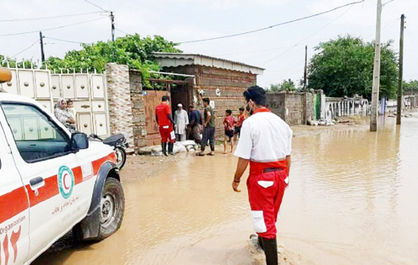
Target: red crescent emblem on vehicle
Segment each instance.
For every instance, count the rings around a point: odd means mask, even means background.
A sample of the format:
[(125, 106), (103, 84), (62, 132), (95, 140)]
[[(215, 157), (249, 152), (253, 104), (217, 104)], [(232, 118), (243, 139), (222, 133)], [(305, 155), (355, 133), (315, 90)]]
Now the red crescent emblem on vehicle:
[(63, 177), (63, 184), (65, 189), (68, 190), (71, 188), (69, 186), (68, 188), (66, 181), (68, 174), (69, 173), (65, 173)]

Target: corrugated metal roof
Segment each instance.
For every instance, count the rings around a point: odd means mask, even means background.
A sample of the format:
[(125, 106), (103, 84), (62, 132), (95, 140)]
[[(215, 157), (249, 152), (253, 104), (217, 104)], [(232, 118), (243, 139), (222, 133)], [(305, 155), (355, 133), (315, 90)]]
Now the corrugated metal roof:
[(200, 65), (231, 70), (236, 71), (246, 72), (254, 74), (262, 74), (265, 69), (260, 67), (250, 65), (225, 59), (213, 57), (205, 55), (197, 54), (171, 53), (153, 52), (154, 56), (162, 67), (172, 67), (188, 65)]

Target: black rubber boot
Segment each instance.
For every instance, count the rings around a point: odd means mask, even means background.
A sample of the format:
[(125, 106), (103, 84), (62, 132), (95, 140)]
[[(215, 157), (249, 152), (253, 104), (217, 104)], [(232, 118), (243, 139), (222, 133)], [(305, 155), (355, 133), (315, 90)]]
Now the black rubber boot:
[(162, 148), (162, 152), (164, 156), (168, 156), (167, 153), (167, 143), (163, 143), (161, 144)]
[(263, 243), (261, 237), (258, 236), (258, 244), (263, 251), (264, 249)]
[(170, 155), (174, 155), (173, 149), (174, 145), (173, 143), (168, 143), (168, 152)]
[(278, 264), (277, 243), (276, 238), (272, 239), (268, 239), (260, 237), (259, 238), (261, 241), (261, 245), (265, 253), (266, 259), (266, 264), (269, 265), (278, 265)]

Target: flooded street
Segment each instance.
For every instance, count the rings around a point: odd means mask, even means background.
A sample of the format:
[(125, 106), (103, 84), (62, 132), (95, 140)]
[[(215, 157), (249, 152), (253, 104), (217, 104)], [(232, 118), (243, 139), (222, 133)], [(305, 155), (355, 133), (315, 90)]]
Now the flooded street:
[[(367, 126), (359, 125), (355, 126), (345, 125), (323, 128), (296, 127), (293, 145), (292, 164), (289, 187), (285, 193), (278, 223), (278, 242), (281, 247), (281, 259), (292, 264), (418, 264), (418, 112), (412, 118), (404, 119), (400, 129), (394, 125), (395, 119), (389, 118), (380, 123), (379, 134), (369, 132)], [(217, 153), (215, 157), (196, 157), (190, 153), (168, 158), (132, 156), (122, 173), (126, 202), (125, 216), (120, 230), (109, 238), (101, 242), (84, 246), (52, 249), (36, 260), (33, 264), (177, 264), (181, 265), (214, 264), (242, 265), (259, 264), (259, 255), (251, 254), (247, 241), (252, 229), (245, 185), (241, 184), (242, 193), (233, 193), (231, 184), (236, 164), (236, 157)]]

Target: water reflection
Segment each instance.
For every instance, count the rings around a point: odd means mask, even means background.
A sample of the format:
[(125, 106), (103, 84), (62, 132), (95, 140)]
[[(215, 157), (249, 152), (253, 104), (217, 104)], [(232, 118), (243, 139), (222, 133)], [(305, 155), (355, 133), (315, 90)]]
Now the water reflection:
[[(339, 127), (317, 129), (307, 128), (299, 129), (294, 140), (293, 164), (291, 172), (290, 185), (286, 192), (279, 220), (279, 242), (284, 245), (289, 259), (298, 264), (418, 264), (418, 258), (418, 161), (417, 157), (418, 137), (418, 115), (414, 114), (414, 118), (404, 119), (402, 127), (394, 125), (395, 119), (388, 118), (380, 122), (378, 134), (369, 132), (367, 126)], [(232, 193), (230, 185), (236, 162), (235, 157), (219, 155), (212, 157), (197, 158), (191, 155), (182, 157), (176, 162), (164, 168), (158, 173), (146, 178), (136, 178), (141, 172), (141, 164), (134, 163), (126, 168), (123, 173), (127, 205), (124, 222), (120, 231), (102, 242), (78, 249), (69, 248), (62, 251), (53, 251), (42, 256), (35, 264), (183, 264), (253, 264), (253, 257), (249, 254), (246, 241), (248, 234), (252, 232), (245, 189), (241, 194)]]

